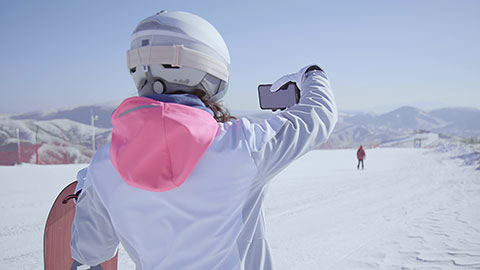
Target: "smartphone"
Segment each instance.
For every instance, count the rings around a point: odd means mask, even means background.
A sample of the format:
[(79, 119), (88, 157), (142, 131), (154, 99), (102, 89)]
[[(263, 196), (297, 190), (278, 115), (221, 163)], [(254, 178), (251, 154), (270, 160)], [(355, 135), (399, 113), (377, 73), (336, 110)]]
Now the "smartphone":
[(270, 110), (274, 111), (279, 110), (283, 110), (292, 106), (298, 103), (300, 98), (300, 91), (294, 82), (289, 82), (281, 87), (277, 92), (271, 92), (270, 89), (272, 85), (270, 84), (262, 84), (258, 86), (258, 90), (259, 98), (260, 108), (264, 110)]

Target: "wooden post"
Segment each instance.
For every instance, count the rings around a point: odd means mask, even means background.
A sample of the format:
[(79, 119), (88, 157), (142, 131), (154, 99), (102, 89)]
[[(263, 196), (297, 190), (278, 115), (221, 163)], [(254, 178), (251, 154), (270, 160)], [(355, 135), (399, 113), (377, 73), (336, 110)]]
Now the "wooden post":
[(20, 139), (19, 132), (19, 128), (17, 128), (16, 131), (17, 138), (17, 142), (18, 158), (17, 156), (18, 160), (18, 164), (21, 164), (22, 160), (21, 162), (21, 148)]
[(35, 147), (36, 163), (38, 166), (39, 162), (39, 156), (38, 149), (39, 151), (38, 136), (38, 132), (39, 128), (37, 124), (36, 130), (35, 141)]
[(90, 110), (91, 115), (91, 119), (92, 133), (92, 149), (95, 153), (96, 149), (95, 130), (95, 121), (98, 120), (98, 115), (94, 115), (93, 113), (93, 109)]

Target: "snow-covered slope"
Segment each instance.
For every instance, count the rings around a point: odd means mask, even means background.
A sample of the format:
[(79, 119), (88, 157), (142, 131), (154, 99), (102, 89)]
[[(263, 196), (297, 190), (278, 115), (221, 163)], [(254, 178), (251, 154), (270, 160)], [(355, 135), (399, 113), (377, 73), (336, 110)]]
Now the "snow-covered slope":
[[(279, 175), (270, 185), (266, 200), (267, 233), (277, 269), (281, 270), (356, 269), (480, 269), (480, 178), (480, 159), (474, 159), (475, 151), (471, 145), (444, 143), (434, 150), (406, 148), (380, 148), (368, 150), (365, 170), (356, 171), (355, 151), (350, 149), (313, 151), (295, 162)], [(43, 269), (42, 234), (49, 207), (62, 187), (72, 181), (76, 173), (83, 165), (58, 165), (40, 166), (24, 164), (12, 167), (0, 167), (0, 269)], [(119, 255), (120, 269), (135, 269), (123, 248)]]
[(480, 177), (473, 167), (463, 166), (463, 159), (451, 159), (452, 152), (442, 153), (411, 149), (375, 149), (367, 152), (366, 171), (356, 171), (354, 153), (350, 150), (341, 150), (317, 152), (294, 167), (288, 168), (271, 187), (267, 210), (269, 231), (278, 269), (480, 269), (480, 215), (478, 211), (480, 199), (477, 195), (480, 190)]
[[(14, 120), (10, 118), (0, 117), (0, 164), (5, 165), (12, 163), (1, 162), (9, 156), (14, 155), (12, 160), (15, 164), (17, 149), (16, 131), (18, 128), (21, 141), (22, 162), (35, 162), (34, 149), (34, 145), (36, 141), (36, 132), (38, 127), (38, 136), (40, 163), (45, 163), (49, 164), (56, 163), (77, 163), (88, 162), (93, 153), (92, 146), (92, 127), (81, 123), (66, 119), (57, 119), (41, 121), (27, 120)], [(104, 145), (109, 139), (110, 135), (110, 129), (98, 128), (95, 129), (96, 146)]]
[(431, 148), (436, 146), (442, 141), (440, 136), (435, 133), (419, 133), (411, 135), (401, 138), (383, 142), (378, 146), (383, 147), (404, 147), (425, 148)]

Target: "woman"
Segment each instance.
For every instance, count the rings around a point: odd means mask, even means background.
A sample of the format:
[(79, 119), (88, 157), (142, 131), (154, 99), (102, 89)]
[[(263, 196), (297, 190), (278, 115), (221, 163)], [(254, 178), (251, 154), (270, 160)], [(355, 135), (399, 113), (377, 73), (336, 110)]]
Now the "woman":
[(227, 93), (229, 54), (223, 39), (213, 26), (200, 17), (185, 12), (161, 12), (140, 22), (133, 33), (126, 60), (140, 96), (127, 99), (117, 108), (112, 117), (113, 129), (111, 142), (97, 151), (88, 168), (79, 172), (77, 191), (82, 190), (78, 199), (72, 233), (71, 249), (73, 258), (82, 264), (95, 265), (114, 257), (120, 241), (139, 269), (272, 269), (273, 265), (265, 234), (265, 220), (262, 207), (267, 185), (273, 177), (296, 159), (326, 141), (337, 120), (336, 105), (325, 73), (315, 65), (305, 67), (297, 73), (285, 76), (273, 83), (272, 92), (289, 81), (295, 82), (301, 90), (301, 98), (298, 104), (263, 121), (254, 121), (247, 118), (234, 119), (218, 102)]

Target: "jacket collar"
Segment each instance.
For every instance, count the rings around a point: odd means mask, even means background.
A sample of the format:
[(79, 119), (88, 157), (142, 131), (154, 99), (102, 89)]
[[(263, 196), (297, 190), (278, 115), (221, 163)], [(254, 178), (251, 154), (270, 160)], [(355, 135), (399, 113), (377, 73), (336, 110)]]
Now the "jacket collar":
[(206, 106), (200, 99), (200, 98), (192, 94), (155, 94), (151, 95), (147, 95), (143, 97), (145, 97), (166, 103), (174, 103), (188, 106), (203, 110), (207, 112), (211, 115), (213, 116), (214, 114), (212, 110), (207, 107)]

